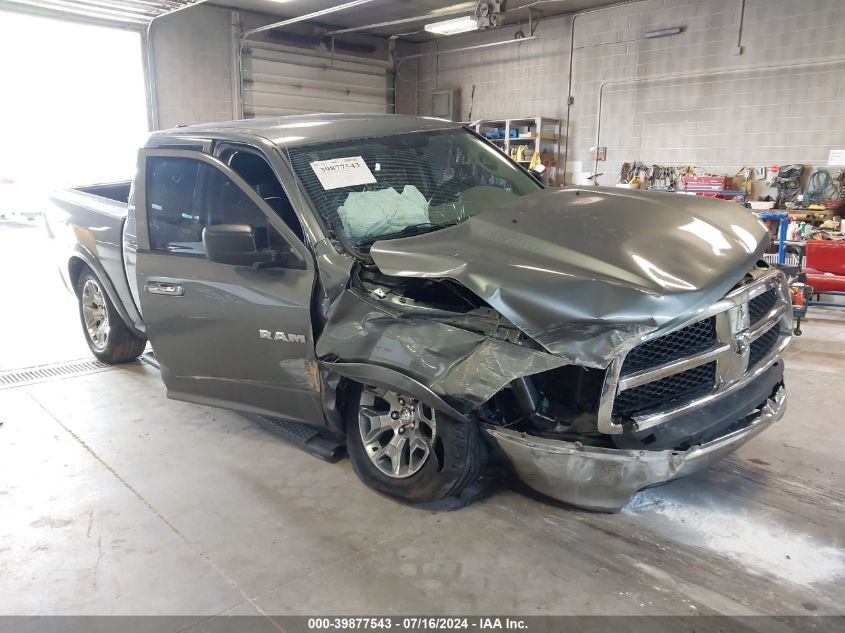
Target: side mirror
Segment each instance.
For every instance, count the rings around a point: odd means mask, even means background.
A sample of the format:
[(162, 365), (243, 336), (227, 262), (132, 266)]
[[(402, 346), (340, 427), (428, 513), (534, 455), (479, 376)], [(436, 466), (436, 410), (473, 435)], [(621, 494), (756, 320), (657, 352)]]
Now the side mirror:
[(203, 229), (202, 238), (207, 258), (213, 262), (238, 266), (250, 266), (254, 268), (261, 268), (277, 266), (283, 266), (287, 255), (295, 255), (289, 247), (284, 252), (278, 249), (262, 248), (255, 230), (252, 226), (244, 224), (222, 224), (208, 226)]
[(546, 171), (546, 166), (541, 163), (537, 164), (529, 169), (530, 174), (539, 182), (542, 184), (544, 183), (544, 175)]

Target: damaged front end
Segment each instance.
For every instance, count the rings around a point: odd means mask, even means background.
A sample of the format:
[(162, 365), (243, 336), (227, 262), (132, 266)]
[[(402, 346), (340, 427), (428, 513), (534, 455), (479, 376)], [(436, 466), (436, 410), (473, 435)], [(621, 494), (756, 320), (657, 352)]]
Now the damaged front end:
[(784, 273), (758, 266), (727, 296), (683, 325), (647, 338), (614, 359), (604, 378), (594, 427), (605, 441), (594, 442), (590, 436), (574, 438), (547, 432), (532, 434), (511, 429), (487, 427), (521, 479), (531, 487), (557, 499), (586, 508), (607, 511), (621, 510), (635, 492), (700, 470), (739, 447), (784, 415), (786, 404), (782, 355), (793, 337), (788, 289)]
[(364, 383), (382, 387), (397, 388), (458, 419), (464, 420), (514, 380), (563, 366), (566, 362), (532, 343), (513, 324), (455, 283), (448, 281), (396, 279), (380, 274), (377, 270), (356, 268), (349, 286), (333, 303), (323, 332), (317, 344), (317, 354), (324, 370)]
[(637, 491), (700, 471), (732, 452), (782, 417), (785, 411), (786, 399), (784, 387), (780, 385), (776, 392), (743, 420), (743, 426), (705, 443), (691, 446), (685, 450), (626, 450), (588, 446), (579, 441), (570, 442), (550, 439), (502, 428), (488, 427), (487, 431), (497, 442), (509, 459), (518, 476), (530, 487), (553, 498), (587, 509), (612, 512), (622, 509)]
[(782, 272), (757, 268), (738, 287), (691, 322), (643, 340), (615, 358), (607, 370), (573, 365), (541, 348), (495, 310), (453, 281), (392, 278), (374, 269), (356, 269), (351, 284), (334, 303), (317, 350), (326, 376), (340, 376), (386, 389), (398, 389), (463, 423), (478, 423), (520, 478), (529, 486), (553, 498), (590, 510), (619, 511), (637, 491), (698, 471), (732, 451), (783, 416), (786, 402), (781, 355), (791, 337), (786, 289)]
[[(569, 195), (570, 223), (587, 222), (584, 202), (599, 208), (618, 196), (597, 192), (582, 200), (571, 191), (550, 194), (532, 216), (506, 207), (429, 235), (374, 243), (370, 262), (354, 264), (349, 284), (333, 301), (317, 346), (325, 385), (336, 385), (339, 377), (408, 394), (461, 422), (477, 424), (525, 483), (548, 496), (581, 507), (604, 511), (619, 511), (637, 491), (697, 471), (737, 448), (782, 416), (785, 408), (782, 355), (792, 336), (789, 294), (783, 274), (757, 261), (764, 245), (764, 231), (757, 221), (721, 207), (690, 206), (686, 217), (672, 204), (676, 228), (644, 240), (642, 232), (625, 226), (627, 241), (604, 253), (590, 252), (589, 244), (546, 237), (536, 218), (551, 217), (553, 203)], [(647, 252), (673, 235), (690, 236), (670, 256), (686, 249), (699, 263), (684, 262), (671, 271), (667, 254), (654, 255), (645, 263), (631, 252)], [(721, 250), (716, 263), (706, 258), (718, 246)], [(621, 201), (633, 205), (652, 199), (627, 198)]]

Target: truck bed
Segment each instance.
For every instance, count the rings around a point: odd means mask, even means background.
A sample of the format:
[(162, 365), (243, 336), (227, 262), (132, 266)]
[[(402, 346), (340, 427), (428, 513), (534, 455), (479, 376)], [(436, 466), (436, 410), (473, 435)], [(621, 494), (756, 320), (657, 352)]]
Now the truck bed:
[(99, 184), (72, 188), (71, 191), (77, 191), (119, 202), (127, 205), (131, 186), (131, 181), (120, 181), (122, 182)]
[[(62, 275), (70, 289), (74, 290), (79, 266), (83, 263), (95, 271), (121, 315), (139, 331), (143, 331), (143, 325), (126, 275), (123, 250), (123, 230), (126, 219), (131, 180), (65, 189), (50, 195), (46, 217), (48, 234), (56, 248)], [(70, 257), (71, 265), (66, 264)]]

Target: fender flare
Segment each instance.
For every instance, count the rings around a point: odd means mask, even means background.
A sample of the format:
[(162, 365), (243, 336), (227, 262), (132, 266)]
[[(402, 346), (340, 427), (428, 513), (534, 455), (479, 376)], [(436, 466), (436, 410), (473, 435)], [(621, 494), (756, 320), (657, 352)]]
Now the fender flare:
[(457, 411), (427, 386), (399, 371), (378, 365), (349, 362), (336, 362), (320, 361), (320, 366), (339, 375), (363, 384), (367, 384), (390, 390), (397, 390), (412, 396), (435, 410), (440, 411), (453, 418), (465, 423), (470, 421), (467, 416)]
[(77, 296), (76, 278), (72, 275), (73, 260), (77, 259), (92, 270), (102, 285), (111, 302), (126, 325), (135, 335), (146, 338), (144, 331), (138, 329), (119, 296), (109, 276), (96, 257), (81, 245), (76, 244), (68, 261), (68, 278), (70, 282), (72, 293)]

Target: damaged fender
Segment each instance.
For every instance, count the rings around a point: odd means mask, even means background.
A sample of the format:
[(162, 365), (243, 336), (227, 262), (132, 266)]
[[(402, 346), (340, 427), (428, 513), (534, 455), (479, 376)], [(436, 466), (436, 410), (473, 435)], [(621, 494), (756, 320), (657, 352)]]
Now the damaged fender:
[[(367, 296), (353, 288), (343, 292), (331, 308), (325, 328), (317, 344), (317, 354), (323, 368), (330, 369), (355, 380), (397, 389), (408, 389), (410, 394), (437, 408), (465, 419), (465, 415), (492, 397), (514, 379), (553, 369), (566, 364), (565, 360), (547, 353), (491, 337), (486, 334), (443, 322), (433, 315), (425, 316), (402, 310)], [(471, 322), (471, 317), (452, 314), (460, 321)], [(450, 313), (442, 313), (443, 320), (447, 320)]]
[(396, 370), (371, 364), (361, 363), (321, 362), (321, 367), (327, 370), (360, 383), (374, 386), (387, 390), (397, 390), (402, 393), (411, 396), (433, 408), (463, 422), (469, 421), (465, 415), (457, 411), (436, 394), (428, 387)]

